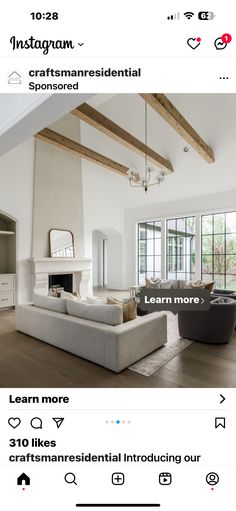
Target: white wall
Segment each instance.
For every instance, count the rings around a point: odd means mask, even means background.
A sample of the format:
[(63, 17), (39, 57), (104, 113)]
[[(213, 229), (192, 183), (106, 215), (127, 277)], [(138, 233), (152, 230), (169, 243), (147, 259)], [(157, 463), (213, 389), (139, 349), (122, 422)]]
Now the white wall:
[(35, 140), (31, 138), (0, 158), (0, 210), (13, 218), (17, 221), (17, 302), (24, 303), (31, 299), (32, 278), (29, 272), (29, 263), (27, 259), (31, 257), (32, 233), (33, 190), (34, 164), (34, 148)]
[[(92, 236), (93, 230), (99, 230), (106, 234), (108, 238), (108, 258), (109, 277), (108, 286), (113, 289), (118, 288), (123, 288), (123, 273), (124, 269), (123, 264), (124, 234), (124, 206), (122, 202), (122, 192), (120, 186), (120, 176), (84, 160), (82, 160), (83, 180), (84, 227), (84, 235), (85, 257), (93, 257)], [(113, 250), (109, 238), (107, 231), (110, 227), (120, 235), (118, 250)], [(112, 253), (113, 261), (109, 256)], [(82, 143), (84, 143), (84, 138), (82, 135)]]

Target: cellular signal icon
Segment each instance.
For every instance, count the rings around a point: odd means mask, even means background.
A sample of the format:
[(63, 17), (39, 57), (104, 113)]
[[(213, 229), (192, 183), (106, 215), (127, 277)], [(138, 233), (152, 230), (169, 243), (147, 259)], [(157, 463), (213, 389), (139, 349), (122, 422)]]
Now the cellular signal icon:
[(167, 20), (179, 20), (180, 18), (180, 14), (179, 12), (172, 15), (169, 15), (167, 18)]
[(194, 13), (192, 12), (188, 12), (190, 11), (186, 12), (185, 11), (184, 15), (186, 18), (190, 20), (194, 15)]

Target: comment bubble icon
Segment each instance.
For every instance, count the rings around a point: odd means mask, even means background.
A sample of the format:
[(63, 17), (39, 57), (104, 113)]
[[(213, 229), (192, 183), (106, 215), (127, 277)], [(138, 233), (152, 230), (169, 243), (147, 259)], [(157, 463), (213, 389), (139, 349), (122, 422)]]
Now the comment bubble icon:
[(42, 425), (43, 426), (41, 418), (37, 417), (35, 417), (31, 419), (30, 423), (32, 428), (35, 429), (42, 429)]

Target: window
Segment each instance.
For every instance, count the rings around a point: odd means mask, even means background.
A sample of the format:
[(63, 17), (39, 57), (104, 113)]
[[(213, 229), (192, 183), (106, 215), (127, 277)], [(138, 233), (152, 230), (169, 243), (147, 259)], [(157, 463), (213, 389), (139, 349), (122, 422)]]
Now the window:
[(166, 242), (167, 264), (167, 278), (172, 279), (192, 280), (195, 276), (195, 217), (188, 217), (186, 218), (178, 218), (167, 220), (167, 237)]
[(145, 277), (161, 277), (161, 221), (154, 221), (150, 222), (142, 223), (138, 224), (138, 284), (141, 285), (145, 284)]
[(202, 272), (202, 280), (215, 280), (215, 288), (223, 289), (236, 290), (236, 212), (226, 212), (228, 213), (212, 214), (202, 216), (201, 256)]
[[(168, 243), (169, 258), (168, 259), (168, 272), (183, 271), (184, 271), (184, 261), (183, 254), (184, 242), (184, 238), (178, 237), (180, 238), (169, 238)], [(176, 252), (180, 255), (176, 258), (175, 256)]]

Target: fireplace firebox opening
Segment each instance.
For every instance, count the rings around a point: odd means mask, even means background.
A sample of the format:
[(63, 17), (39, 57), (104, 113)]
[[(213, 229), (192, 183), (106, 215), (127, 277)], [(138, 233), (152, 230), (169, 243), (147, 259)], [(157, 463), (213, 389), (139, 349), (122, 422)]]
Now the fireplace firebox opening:
[(55, 275), (57, 274), (51, 274), (53, 275), (49, 275), (49, 289), (57, 287), (62, 289), (67, 292), (72, 293), (73, 291), (73, 274), (61, 274)]

